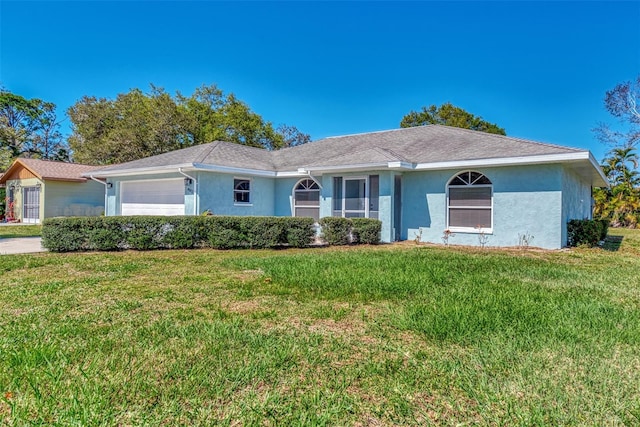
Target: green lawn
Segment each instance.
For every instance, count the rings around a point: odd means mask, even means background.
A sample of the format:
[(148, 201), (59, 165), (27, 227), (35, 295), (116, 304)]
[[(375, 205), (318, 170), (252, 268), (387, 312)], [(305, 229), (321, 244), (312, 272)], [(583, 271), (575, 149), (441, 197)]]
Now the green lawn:
[(0, 226), (0, 239), (5, 238), (24, 237), (28, 237), (41, 236), (42, 226), (38, 225), (21, 225), (8, 225)]
[(640, 425), (640, 231), (612, 230), (607, 248), (549, 252), (416, 246), (412, 243), (374, 247), (272, 251), (219, 251), (209, 250), (0, 256), (0, 424), (17, 425), (398, 425)]

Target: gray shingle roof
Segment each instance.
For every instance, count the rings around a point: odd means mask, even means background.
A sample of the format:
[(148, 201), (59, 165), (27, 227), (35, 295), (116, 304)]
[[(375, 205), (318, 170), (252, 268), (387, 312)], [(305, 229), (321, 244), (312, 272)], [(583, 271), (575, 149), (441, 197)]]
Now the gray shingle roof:
[[(374, 149), (383, 150), (394, 155), (399, 159), (412, 163), (434, 163), (456, 161), (574, 153), (586, 151), (578, 149), (548, 144), (457, 128), (435, 125), (425, 126), (328, 138), (297, 147), (281, 150), (273, 153), (279, 170), (290, 169), (294, 166), (298, 167), (324, 165), (338, 166), (352, 164), (355, 156), (357, 163), (364, 164), (370, 162), (384, 161), (385, 155), (376, 156)], [(352, 154), (369, 150), (368, 154), (360, 158)]]
[(587, 151), (578, 149), (456, 128), (437, 125), (417, 127), (327, 138), (299, 146), (271, 152), (263, 149), (218, 141), (174, 151), (130, 162), (104, 168), (99, 172), (111, 172), (140, 169), (151, 169), (192, 165), (205, 165), (240, 168), (264, 171), (295, 171), (299, 168), (380, 164), (398, 161), (417, 164), (532, 156), (579, 153)]
[(100, 172), (110, 172), (140, 169), (153, 169), (165, 167), (172, 167), (201, 164), (264, 170), (273, 170), (274, 166), (269, 152), (263, 149), (219, 141), (194, 146), (124, 163), (103, 168)]
[(85, 175), (89, 172), (99, 170), (101, 167), (80, 164), (55, 161), (25, 158), (17, 158), (8, 169), (5, 174), (0, 175), (0, 184), (8, 180), (17, 178), (18, 169), (25, 168), (37, 177), (42, 180), (73, 181), (83, 182), (86, 181)]

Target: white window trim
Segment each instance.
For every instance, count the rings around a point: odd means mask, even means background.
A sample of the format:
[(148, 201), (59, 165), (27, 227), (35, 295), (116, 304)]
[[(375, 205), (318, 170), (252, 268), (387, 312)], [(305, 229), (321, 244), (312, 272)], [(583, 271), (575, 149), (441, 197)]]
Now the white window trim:
[[(234, 206), (244, 206), (249, 207), (253, 206), (253, 201), (252, 194), (253, 183), (251, 178), (234, 176), (233, 179), (233, 198)], [(249, 202), (236, 202), (236, 191), (242, 192), (246, 192), (249, 196)], [(236, 180), (249, 181), (249, 190), (236, 190), (236, 186), (235, 182)]]
[(484, 173), (473, 170), (468, 170), (464, 171), (460, 171), (452, 176), (447, 183), (446, 188), (446, 196), (445, 217), (446, 229), (456, 233), (471, 234), (493, 234), (494, 228), (493, 226), (494, 222), (494, 197), (493, 184), (474, 184), (462, 186), (454, 186), (452, 187), (465, 188), (471, 187), (476, 188), (491, 188), (491, 205), (488, 207), (474, 207), (456, 206), (457, 209), (473, 209), (477, 210), (484, 209), (490, 209), (491, 215), (491, 223), (490, 227), (467, 227), (449, 226), (449, 211), (451, 207), (449, 203), (449, 191), (451, 186), (451, 182), (459, 175), (468, 172), (476, 172), (486, 176)]
[[(321, 195), (321, 187), (319, 183), (314, 179), (309, 177), (305, 177), (297, 181), (293, 187), (292, 192), (292, 196), (291, 203), (292, 209), (291, 216), (296, 217), (295, 213), (297, 207), (306, 208), (315, 208), (315, 206), (301, 205), (296, 205), (296, 196), (295, 198), (296, 191), (307, 191), (309, 192), (314, 191), (318, 191), (320, 197)], [(306, 180), (310, 180), (314, 182), (319, 187), (318, 190), (295, 190), (301, 182)], [(320, 199), (317, 207), (320, 212)]]
[[(363, 175), (361, 176), (342, 176), (342, 207), (341, 212), (343, 218), (346, 218), (346, 211), (346, 180), (365, 180), (365, 208), (364, 210), (365, 214), (365, 218), (370, 218), (369, 206), (370, 192), (369, 175)], [(349, 212), (361, 212), (361, 210), (349, 210)]]

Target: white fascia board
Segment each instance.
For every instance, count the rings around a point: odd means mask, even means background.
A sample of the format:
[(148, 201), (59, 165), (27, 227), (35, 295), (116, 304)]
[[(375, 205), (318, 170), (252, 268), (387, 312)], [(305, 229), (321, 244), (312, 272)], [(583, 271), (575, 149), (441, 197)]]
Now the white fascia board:
[(122, 169), (110, 171), (100, 171), (100, 170), (83, 173), (82, 176), (88, 177), (93, 176), (99, 178), (122, 176), (143, 175), (147, 175), (161, 173), (170, 173), (175, 172), (179, 169), (190, 170), (194, 170), (194, 165), (190, 163), (185, 164), (181, 164), (166, 166), (160, 166), (140, 168), (130, 169)]
[(268, 177), (276, 177), (276, 171), (250, 169), (246, 168), (230, 167), (215, 165), (202, 164), (198, 163), (194, 163), (192, 168), (199, 170), (203, 170), (223, 173), (243, 175), (259, 176)]
[(415, 170), (437, 170), (459, 168), (498, 166), (506, 166), (528, 164), (536, 164), (557, 163), (586, 160), (590, 160), (591, 155), (589, 151), (581, 152), (532, 156), (512, 157), (480, 159), (452, 161), (432, 163), (420, 163), (415, 166)]
[(396, 162), (386, 162), (382, 163), (373, 163), (367, 164), (347, 165), (331, 166), (313, 167), (309, 167), (299, 168), (298, 171), (306, 175), (308, 171), (309, 172), (316, 172), (322, 174), (322, 173), (337, 172), (361, 171), (366, 170), (372, 170), (384, 168), (389, 168), (391, 163), (395, 164)]
[(592, 154), (589, 152), (590, 156), (589, 157), (590, 162), (597, 172), (598, 176), (602, 181), (601, 185), (602, 184), (604, 184), (604, 187), (609, 188), (610, 186), (609, 182), (600, 165)]

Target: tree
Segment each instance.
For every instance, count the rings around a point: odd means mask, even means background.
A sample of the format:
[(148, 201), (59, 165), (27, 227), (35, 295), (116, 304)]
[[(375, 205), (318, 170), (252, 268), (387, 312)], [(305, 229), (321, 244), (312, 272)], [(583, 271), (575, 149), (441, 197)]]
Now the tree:
[(613, 226), (635, 228), (640, 221), (640, 175), (637, 170), (640, 159), (633, 146), (624, 148), (614, 148), (609, 153), (609, 157), (605, 158), (601, 166), (610, 183), (610, 189), (598, 188), (594, 190), (594, 216), (609, 220)]
[(55, 104), (37, 99), (28, 99), (0, 88), (0, 150), (5, 151), (0, 157), (4, 158), (8, 150), (12, 159), (20, 156), (47, 159), (57, 159), (68, 160), (68, 153), (66, 145), (59, 130), (60, 126), (55, 110)]
[(640, 138), (640, 113), (637, 106), (637, 102), (640, 97), (640, 75), (633, 81), (628, 81), (617, 85), (614, 89), (607, 91), (604, 100), (605, 109), (613, 116), (619, 120), (619, 125), (615, 128), (608, 124), (602, 123), (594, 129), (597, 138), (604, 144), (612, 147), (601, 165), (611, 187), (607, 189), (594, 189), (594, 215), (611, 221), (612, 226), (631, 227), (636, 227), (640, 221), (640, 175), (638, 171), (640, 157), (636, 151)]
[(610, 114), (618, 119), (622, 128), (627, 129), (617, 129), (608, 124), (604, 123), (599, 124), (594, 130), (598, 139), (606, 145), (617, 147), (635, 147), (640, 141), (640, 114), (637, 103), (640, 98), (640, 74), (635, 81), (629, 81), (619, 84), (613, 89), (606, 92), (604, 103), (605, 108)]
[(429, 108), (424, 107), (418, 112), (412, 111), (403, 117), (400, 124), (403, 128), (436, 124), (450, 126), (502, 135), (506, 135), (505, 130), (496, 125), (485, 120), (449, 103), (445, 103), (438, 107), (432, 104)]
[(111, 164), (129, 161), (178, 149), (219, 140), (274, 150), (301, 141), (308, 142), (309, 137), (299, 132), (293, 136), (277, 130), (232, 94), (227, 95), (214, 85), (198, 87), (190, 97), (177, 93), (175, 97), (152, 84), (149, 93), (134, 89), (127, 93), (118, 95), (114, 101), (104, 98), (84, 97), (67, 110), (72, 123), (72, 134), (68, 140), (77, 161), (95, 164)]
[(310, 135), (305, 134), (298, 130), (295, 126), (291, 126), (282, 124), (276, 128), (276, 132), (283, 136), (283, 148), (298, 146), (307, 143), (311, 141)]

